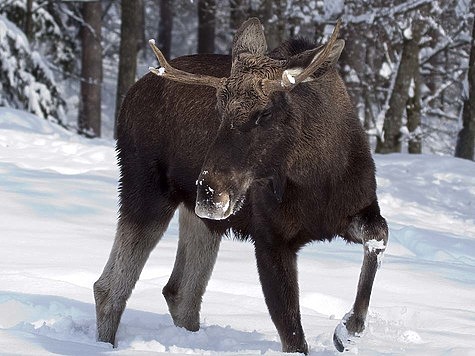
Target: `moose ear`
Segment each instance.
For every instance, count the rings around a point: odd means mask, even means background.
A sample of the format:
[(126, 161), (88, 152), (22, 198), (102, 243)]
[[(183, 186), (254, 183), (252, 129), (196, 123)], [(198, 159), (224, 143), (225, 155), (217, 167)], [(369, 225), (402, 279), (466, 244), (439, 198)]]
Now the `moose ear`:
[[(323, 54), (324, 49), (325, 51), (325, 46), (321, 46), (314, 49), (305, 51), (299, 54), (295, 55), (289, 59), (286, 71), (288, 76), (295, 77), (301, 73), (314, 62), (318, 61)], [(338, 60), (345, 45), (345, 41), (341, 39), (337, 39), (331, 48), (329, 53), (322, 64), (318, 67), (317, 71), (321, 73), (326, 71), (330, 68), (334, 66)], [(315, 80), (311, 77), (309, 77), (304, 80), (304, 82)]]
[(232, 51), (232, 59), (233, 63), (237, 59), (239, 55), (243, 53), (247, 53), (255, 55), (262, 55), (266, 53), (267, 49), (267, 45), (262, 24), (260, 22), (257, 18), (250, 18), (242, 24), (236, 33), (233, 40)]

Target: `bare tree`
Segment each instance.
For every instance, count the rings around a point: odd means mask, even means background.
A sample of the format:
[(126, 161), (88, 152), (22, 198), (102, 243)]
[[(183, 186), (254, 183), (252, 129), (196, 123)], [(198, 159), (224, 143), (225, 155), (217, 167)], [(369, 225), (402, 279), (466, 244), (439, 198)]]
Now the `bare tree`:
[(170, 58), (171, 50), (172, 39), (173, 19), (173, 9), (171, 0), (159, 0), (160, 6), (160, 15), (158, 31), (158, 45), (165, 57), (168, 59)]
[(419, 55), (418, 52), (415, 59), (417, 62), (414, 67), (413, 79), (409, 93), (409, 96), (406, 107), (407, 121), (407, 126), (409, 133), (408, 152), (412, 154), (418, 154), (422, 153), (422, 143), (421, 120), (421, 81), (420, 68)]
[(419, 69), (419, 45), (422, 29), (422, 23), (417, 20), (413, 20), (412, 26), (404, 31), (403, 47), (400, 57), (399, 64), (393, 88), (390, 92), (389, 105), (385, 115), (383, 129), (383, 137), (377, 137), (376, 153), (382, 153), (401, 152), (401, 132), (403, 116), (409, 97), (409, 92), (411, 83), (415, 83), (414, 78)]
[[(116, 137), (117, 129), (117, 118), (119, 114), (122, 101), (131, 85), (135, 82), (137, 67), (137, 56), (139, 48), (138, 41), (137, 39), (140, 38), (141, 24), (141, 18), (143, 15), (143, 9), (139, 6), (137, 6), (137, 1), (133, 0), (121, 0), (121, 35), (119, 55), (119, 68), (117, 90), (116, 101), (114, 137)], [(144, 4), (141, 0), (140, 3)]]
[(136, 0), (135, 3), (138, 10), (137, 17), (138, 15), (137, 43), (138, 52), (142, 52), (142, 57), (146, 60), (146, 54), (149, 48), (148, 43), (146, 39), (145, 26), (145, 0)]
[(250, 7), (249, 0), (230, 0), (230, 27), (233, 32), (234, 33), (240, 26), (250, 15)]
[(102, 72), (101, 24), (101, 1), (92, 1), (82, 4), (82, 13), (84, 22), (82, 23), (80, 36), (82, 48), (81, 71), (81, 90), (78, 120), (78, 132), (89, 137), (101, 137), (101, 94)]
[(267, 41), (268, 49), (271, 50), (277, 47), (285, 38), (285, 18), (284, 18), (286, 2), (282, 0), (263, 0), (261, 4), (260, 11), (260, 16), (262, 20), (266, 35)]
[[(375, 0), (371, 2), (359, 0), (349, 0), (345, 2), (343, 17), (345, 24), (342, 35), (346, 40), (346, 46), (339, 64), (349, 88), (349, 92), (357, 107), (372, 141), (379, 138), (379, 150), (385, 140), (388, 127), (404, 142), (408, 138), (411, 147), (411, 140), (416, 138), (427, 144), (430, 151), (449, 153), (453, 151), (454, 128), (456, 123), (457, 114), (462, 106), (458, 98), (462, 86), (460, 78), (465, 73), (467, 53), (467, 21), (471, 15), (465, 0), (455, 3), (450, 0), (419, 0), (415, 1), (397, 0)], [(389, 110), (390, 99), (395, 100), (401, 78), (397, 76), (404, 45), (407, 40), (402, 34), (401, 27), (407, 28), (408, 24), (418, 19), (423, 25), (423, 34), (418, 44), (419, 50), (419, 65), (418, 78), (406, 75), (410, 92), (420, 96), (420, 125), (414, 126), (418, 109), (418, 105), (404, 95), (399, 102), (400, 106), (396, 111), (402, 114), (402, 119), (393, 126), (384, 123), (387, 114), (395, 114)], [(402, 136), (400, 129), (406, 117), (410, 122), (409, 137)], [(408, 112), (405, 108), (406, 104), (410, 106)]]
[(198, 53), (214, 53), (215, 49), (215, 38), (216, 6), (216, 0), (198, 0), (198, 47), (197, 49)]
[(420, 44), (422, 36), (426, 29), (425, 24), (417, 17), (413, 22), (411, 29), (412, 33), (411, 40), (412, 44), (413, 56), (412, 80), (410, 86), (408, 94), (408, 99), (406, 105), (407, 128), (409, 132), (408, 145), (408, 152), (414, 154), (418, 154), (422, 153), (422, 140), (421, 117), (421, 87), (422, 83), (420, 63)]
[[(475, 132), (475, 47), (475, 19), (472, 24), (471, 48), (470, 52), (468, 76), (468, 93), (467, 97), (464, 101), (462, 115), (463, 127), (459, 133), (455, 153), (456, 157), (474, 160)], [(472, 1), (472, 11), (475, 11), (475, 1)]]

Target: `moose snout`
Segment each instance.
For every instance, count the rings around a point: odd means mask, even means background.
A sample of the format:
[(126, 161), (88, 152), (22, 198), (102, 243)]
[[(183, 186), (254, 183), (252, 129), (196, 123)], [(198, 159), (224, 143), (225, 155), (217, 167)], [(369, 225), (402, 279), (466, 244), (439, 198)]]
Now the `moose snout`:
[(220, 220), (225, 219), (232, 214), (232, 207), (230, 193), (219, 187), (219, 185), (210, 181), (206, 176), (206, 171), (204, 171), (197, 181), (197, 195), (195, 207), (195, 213), (200, 217), (215, 220)]

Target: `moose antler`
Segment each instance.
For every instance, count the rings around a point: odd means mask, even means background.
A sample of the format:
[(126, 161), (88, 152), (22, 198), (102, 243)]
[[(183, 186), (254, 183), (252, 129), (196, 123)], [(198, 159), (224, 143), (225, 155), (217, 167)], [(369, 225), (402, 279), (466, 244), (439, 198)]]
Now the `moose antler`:
[(315, 56), (311, 62), (305, 69), (295, 76), (293, 76), (289, 70), (285, 70), (282, 74), (282, 78), (277, 80), (265, 79), (262, 82), (263, 89), (265, 93), (269, 94), (275, 91), (289, 91), (299, 84), (307, 79), (324, 63), (328, 60), (331, 54), (338, 37), (341, 24), (341, 19), (339, 19), (336, 24), (334, 29), (327, 43), (321, 51)]
[(225, 78), (219, 78), (205, 75), (189, 73), (175, 68), (171, 66), (165, 58), (161, 51), (157, 48), (155, 44), (155, 40), (151, 39), (149, 43), (157, 58), (161, 66), (160, 68), (149, 67), (149, 71), (159, 76), (181, 83), (187, 84), (202, 85), (211, 86), (217, 88), (221, 86)]

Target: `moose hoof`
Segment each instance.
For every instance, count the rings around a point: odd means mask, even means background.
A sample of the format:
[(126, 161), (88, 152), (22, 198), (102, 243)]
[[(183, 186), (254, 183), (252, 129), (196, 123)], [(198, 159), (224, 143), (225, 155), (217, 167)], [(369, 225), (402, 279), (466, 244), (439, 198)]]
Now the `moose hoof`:
[(98, 342), (102, 342), (111, 344), (114, 349), (116, 347), (115, 340), (115, 332), (113, 331), (105, 325), (107, 327), (101, 326), (103, 327), (98, 327), (96, 338)]
[(358, 335), (349, 333), (345, 326), (339, 324), (335, 330), (333, 337), (333, 342), (336, 349), (340, 352), (348, 351), (356, 349), (356, 344), (355, 339), (359, 337)]
[(356, 344), (355, 340), (360, 337), (358, 334), (364, 330), (364, 321), (359, 320), (353, 317), (354, 316), (351, 311), (350, 313), (347, 313), (335, 329), (333, 337), (333, 342), (336, 349), (340, 352), (349, 351), (356, 348)]
[(340, 352), (341, 352), (345, 351), (345, 347), (342, 340), (341, 339), (339, 335), (338, 336), (336, 329), (335, 332), (333, 336), (333, 342), (336, 349)]
[(299, 353), (303, 354), (308, 355), (308, 347), (306, 343), (304, 346), (295, 348), (284, 348), (283, 347), (282, 352), (287, 353)]
[(182, 317), (176, 316), (178, 317), (173, 317), (174, 322), (175, 326), (184, 328), (189, 331), (194, 332), (196, 332), (200, 330), (199, 315), (198, 318)]
[(298, 345), (287, 345), (283, 344), (282, 349), (283, 352), (288, 353), (302, 353), (306, 355), (308, 355), (308, 346), (306, 341), (304, 340)]

